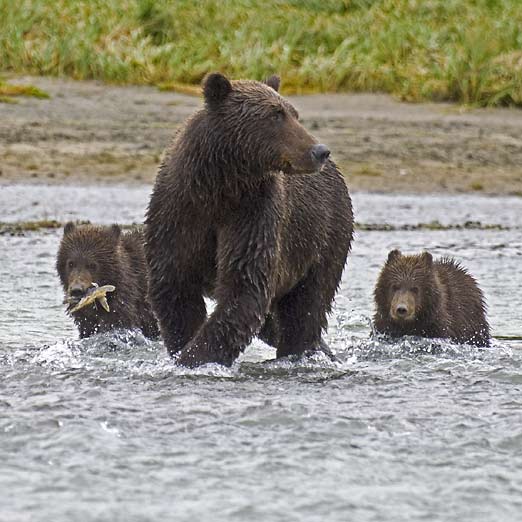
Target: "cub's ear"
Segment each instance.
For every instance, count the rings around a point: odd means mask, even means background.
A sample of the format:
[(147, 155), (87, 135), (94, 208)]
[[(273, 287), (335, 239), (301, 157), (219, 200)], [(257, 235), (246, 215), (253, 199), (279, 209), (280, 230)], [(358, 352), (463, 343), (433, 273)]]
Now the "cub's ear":
[(210, 73), (205, 79), (203, 83), (203, 91), (206, 104), (210, 107), (216, 107), (229, 95), (232, 90), (232, 86), (229, 80), (223, 75), (219, 73)]
[(117, 240), (120, 238), (121, 232), (121, 228), (119, 225), (115, 224), (112, 224), (110, 228), (110, 232), (114, 239)]
[(433, 258), (431, 253), (427, 252), (423, 252), (421, 256), (421, 260), (423, 261), (426, 266), (431, 267), (433, 263)]
[(264, 81), (265, 84), (270, 87), (277, 92), (279, 92), (280, 82), (280, 77), (277, 75), (272, 75)]
[(76, 225), (72, 222), (67, 222), (64, 228), (64, 235), (68, 235), (72, 233), (76, 228)]
[(387, 263), (390, 263), (399, 258), (402, 256), (402, 255), (400, 251), (401, 250), (395, 249), (391, 251), (388, 253)]

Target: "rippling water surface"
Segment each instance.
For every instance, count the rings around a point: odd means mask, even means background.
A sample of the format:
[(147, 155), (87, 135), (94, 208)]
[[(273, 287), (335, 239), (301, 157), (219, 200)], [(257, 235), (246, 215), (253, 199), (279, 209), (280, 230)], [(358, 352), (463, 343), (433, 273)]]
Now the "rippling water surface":
[[(413, 252), (424, 248), (458, 257), (478, 279), (487, 296), (493, 333), (501, 338), (522, 336), (522, 198), (354, 195), (357, 221), (367, 223), (413, 224), (437, 220), (445, 224), (461, 224), (470, 220), (503, 225), (507, 230), (358, 232), (326, 336), (339, 361), (333, 363), (319, 356), (299, 361), (273, 360), (274, 351), (256, 339), (232, 369), (210, 366), (194, 371), (177, 368), (166, 356), (161, 343), (154, 343), (133, 332), (121, 332), (80, 341), (61, 304), (62, 296), (53, 265), (61, 231), (27, 233), (23, 236), (0, 236), (0, 521), (129, 521), (184, 520), (239, 521), (402, 521), (407, 520), (512, 521), (522, 520), (522, 341), (498, 339), (489, 350), (425, 340), (405, 339), (393, 345), (370, 339), (371, 294), (379, 269), (391, 247)], [(0, 188), (0, 222), (33, 219), (89, 219), (95, 222), (140, 222), (150, 188), (36, 187), (24, 185)]]

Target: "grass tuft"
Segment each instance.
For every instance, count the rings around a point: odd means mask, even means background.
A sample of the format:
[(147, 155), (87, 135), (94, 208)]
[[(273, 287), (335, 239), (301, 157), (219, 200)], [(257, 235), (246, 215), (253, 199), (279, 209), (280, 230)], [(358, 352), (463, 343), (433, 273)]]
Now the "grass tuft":
[(470, 186), (470, 188), (474, 191), (480, 191), (484, 190), (484, 186), (482, 183), (478, 182), (473, 182)]
[(171, 82), (167, 83), (162, 83), (158, 84), (159, 91), (169, 91), (196, 96), (201, 96), (202, 92), (201, 87), (198, 85), (185, 84), (177, 82)]
[(19, 102), (14, 98), (6, 96), (0, 96), (0, 103), (4, 103), (15, 104)]
[(47, 93), (36, 87), (28, 85), (13, 85), (5, 83), (0, 81), (0, 102), (7, 103), (17, 103), (14, 97), (19, 96), (27, 96), (41, 98), (49, 98), (49, 95)]

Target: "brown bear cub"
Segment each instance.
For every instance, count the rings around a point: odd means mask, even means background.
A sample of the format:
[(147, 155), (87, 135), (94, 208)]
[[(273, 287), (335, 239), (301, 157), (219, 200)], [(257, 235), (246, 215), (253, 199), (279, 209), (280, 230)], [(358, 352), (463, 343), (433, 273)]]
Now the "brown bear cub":
[(59, 248), (57, 262), (57, 270), (64, 289), (69, 312), (83, 298), (95, 282), (98, 286), (113, 285), (116, 289), (106, 296), (110, 311), (106, 311), (98, 304), (91, 304), (75, 312), (70, 312), (79, 330), (80, 338), (85, 338), (97, 333), (106, 332), (117, 328), (128, 329), (139, 328), (147, 338), (155, 338), (159, 337), (159, 330), (148, 299), (148, 280), (142, 233), (137, 230), (123, 234), (119, 225), (114, 225), (109, 227), (88, 225), (78, 226), (67, 222)]
[[(150, 270), (151, 296), (168, 352), (182, 365), (193, 367), (212, 362), (230, 366), (256, 334), (277, 349), (277, 357), (326, 349), (322, 336), (352, 240), (353, 221), (351, 200), (343, 177), (329, 157), (329, 149), (315, 140), (300, 123), (296, 109), (278, 93), (279, 78), (273, 76), (264, 83), (253, 81), (231, 81), (215, 72), (206, 78), (203, 89), (205, 106), (189, 119), (178, 133), (159, 171), (149, 205), (146, 221), (146, 252)], [(213, 297), (216, 301), (215, 311), (208, 317), (203, 296)]]
[(395, 337), (410, 335), (431, 338), (448, 338), (457, 343), (466, 343), (479, 346), (490, 346), (490, 333), (486, 315), (486, 308), (483, 294), (474, 278), (453, 259), (445, 258), (434, 261), (431, 254), (427, 252), (417, 255), (402, 255), (399, 250), (394, 250), (389, 253), (387, 261), (380, 274), (374, 293), (377, 310), (374, 319), (374, 325), (377, 332)]

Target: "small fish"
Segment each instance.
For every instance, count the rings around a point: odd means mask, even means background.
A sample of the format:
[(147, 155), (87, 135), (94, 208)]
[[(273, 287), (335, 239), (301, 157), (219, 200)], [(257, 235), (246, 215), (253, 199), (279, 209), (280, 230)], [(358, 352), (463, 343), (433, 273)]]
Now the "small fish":
[(75, 307), (70, 310), (71, 314), (72, 313), (76, 312), (85, 307), (98, 301), (106, 312), (111, 312), (106, 298), (106, 293), (115, 291), (115, 286), (111, 285), (97, 286), (99, 285), (93, 282), (93, 288), (88, 290), (86, 295), (79, 302)]

